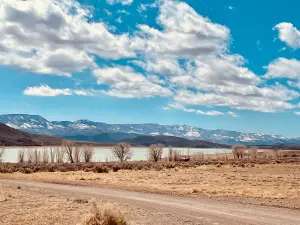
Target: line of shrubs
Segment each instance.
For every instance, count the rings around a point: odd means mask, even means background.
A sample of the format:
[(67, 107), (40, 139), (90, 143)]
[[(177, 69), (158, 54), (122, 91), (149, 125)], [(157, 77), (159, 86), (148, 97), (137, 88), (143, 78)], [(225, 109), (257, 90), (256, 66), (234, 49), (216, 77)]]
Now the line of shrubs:
[(296, 163), (300, 163), (300, 158), (279, 158), (277, 159), (248, 159), (236, 160), (232, 159), (224, 160), (196, 160), (185, 162), (173, 162), (163, 161), (157, 162), (143, 161), (121, 162), (111, 162), (89, 163), (35, 163), (4, 163), (0, 164), (0, 173), (9, 173), (20, 172), (26, 174), (34, 173), (39, 172), (59, 172), (80, 171), (100, 173), (116, 172), (120, 170), (155, 170), (160, 171), (164, 169), (170, 169), (179, 167), (184, 168), (195, 167), (203, 165), (215, 165), (218, 167), (225, 165), (230, 165), (238, 167), (250, 167), (254, 164), (265, 164)]

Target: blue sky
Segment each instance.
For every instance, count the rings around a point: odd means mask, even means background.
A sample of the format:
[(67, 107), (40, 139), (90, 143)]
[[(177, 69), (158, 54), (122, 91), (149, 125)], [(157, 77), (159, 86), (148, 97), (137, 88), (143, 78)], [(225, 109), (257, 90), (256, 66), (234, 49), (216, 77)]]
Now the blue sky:
[(0, 114), (17, 113), (39, 114), (50, 120), (68, 120), (87, 119), (110, 123), (135, 123), (186, 124), (211, 129), (225, 129), (249, 132), (261, 132), (291, 136), (300, 136), (299, 124), (300, 114), (300, 23), (299, 16), (300, 2), (290, 0), (284, 1), (241, 1), (197, 0), (177, 1), (99, 0), (83, 1), (61, 0), (29, 1), (3, 0), (0, 4), (0, 71), (2, 79), (0, 86)]

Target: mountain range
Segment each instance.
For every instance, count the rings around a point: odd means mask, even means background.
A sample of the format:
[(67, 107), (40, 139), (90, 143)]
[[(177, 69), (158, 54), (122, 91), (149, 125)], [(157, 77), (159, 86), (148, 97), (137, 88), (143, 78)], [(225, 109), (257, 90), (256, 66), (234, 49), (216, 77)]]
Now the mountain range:
[(287, 137), (280, 135), (270, 135), (262, 133), (248, 133), (218, 129), (214, 130), (205, 129), (186, 125), (163, 125), (151, 123), (139, 124), (109, 124), (100, 122), (96, 122), (88, 120), (66, 121), (49, 121), (38, 115), (16, 114), (9, 114), (5, 115), (0, 115), (0, 123), (3, 123), (13, 128), (36, 134), (54, 136), (62, 138), (67, 138), (81, 141), (102, 142), (110, 143), (125, 139), (131, 139), (140, 136), (175, 136), (193, 140), (200, 140), (223, 144), (233, 145), (234, 144), (259, 145), (266, 145), (289, 144), (300, 143), (300, 137)]

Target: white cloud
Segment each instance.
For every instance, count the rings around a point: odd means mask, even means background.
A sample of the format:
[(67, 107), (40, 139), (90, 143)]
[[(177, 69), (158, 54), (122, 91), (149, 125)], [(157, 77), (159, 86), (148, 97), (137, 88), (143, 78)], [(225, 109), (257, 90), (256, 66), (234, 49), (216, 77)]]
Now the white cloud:
[(300, 116), (300, 112), (295, 112), (293, 113)]
[(133, 45), (136, 49), (144, 52), (148, 55), (161, 56), (162, 54), (166, 57), (180, 57), (193, 58), (201, 55), (206, 56), (210, 54), (220, 53), (224, 51), (230, 38), (228, 27), (213, 23), (209, 20), (201, 16), (192, 8), (186, 3), (174, 1), (163, 1), (159, 8), (159, 15), (157, 19), (158, 23), (162, 26), (163, 30), (158, 30), (147, 25), (139, 25), (140, 32), (139, 33), (140, 37), (135, 39)]
[(97, 83), (100, 84), (108, 85), (110, 89), (105, 93), (108, 95), (123, 98), (137, 98), (159, 96), (171, 96), (172, 92), (167, 88), (159, 85), (149, 80), (144, 76), (136, 72), (130, 67), (111, 67), (107, 68), (100, 68), (93, 71), (94, 75), (97, 79)]
[(216, 116), (224, 115), (225, 114), (219, 111), (211, 110), (213, 111), (205, 111), (207, 112), (200, 110), (193, 109), (189, 108), (185, 108), (183, 105), (176, 103), (174, 104), (170, 104), (166, 107), (163, 108), (166, 110), (175, 109), (180, 110), (185, 112), (194, 113), (199, 115)]
[(274, 27), (274, 29), (279, 31), (279, 39), (284, 42), (290, 47), (295, 49), (300, 48), (300, 31), (290, 23), (283, 22), (278, 24)]
[(292, 87), (294, 87), (300, 89), (300, 78), (299, 80), (295, 82), (296, 81), (287, 81), (287, 84)]
[(90, 56), (81, 51), (77, 51), (73, 49), (59, 49), (52, 51), (40, 51), (33, 55), (29, 57), (24, 57), (20, 55), (11, 53), (3, 54), (0, 53), (0, 64), (13, 66), (18, 67), (24, 70), (30, 71), (42, 74), (53, 74), (57, 75), (70, 77), (72, 72), (81, 72), (85, 69), (96, 67), (93, 57)]
[(212, 106), (224, 106), (237, 109), (258, 111), (265, 112), (272, 112), (281, 111), (287, 109), (291, 109), (297, 107), (285, 101), (275, 100), (259, 97), (251, 97), (245, 98), (244, 96), (236, 95), (221, 95), (213, 93), (203, 93), (199, 92), (195, 93), (190, 91), (184, 90), (180, 90), (174, 97), (175, 101), (181, 104), (195, 105)]
[(228, 6), (229, 11), (230, 10), (233, 10), (235, 8), (232, 6)]
[(73, 90), (68, 88), (64, 89), (56, 89), (52, 88), (47, 85), (41, 85), (37, 87), (28, 87), (28, 88), (24, 90), (24, 95), (32, 96), (49, 97), (53, 97), (62, 95), (67, 96), (73, 95), (88, 96), (92, 96), (96, 94), (97, 93), (101, 93), (100, 91), (90, 90)]
[[(243, 109), (267, 112), (273, 112), (296, 107), (288, 101), (299, 99), (299, 92), (291, 90), (280, 84), (268, 85), (265, 79), (289, 78), (288, 84), (295, 87), (299, 79), (300, 64), (298, 60), (280, 58), (268, 64), (266, 75), (262, 78), (246, 67), (246, 59), (239, 55), (231, 54), (229, 49), (231, 40), (230, 31), (226, 26), (215, 23), (200, 15), (186, 3), (182, 2), (169, 0), (155, 1), (155, 4), (141, 5), (142, 10), (152, 7), (158, 7), (160, 11), (156, 20), (161, 29), (157, 29), (145, 24), (138, 25), (138, 30), (132, 34), (116, 34), (109, 32), (114, 28), (101, 22), (93, 22), (91, 11), (72, 0), (34, 0), (30, 1), (2, 0), (0, 4), (0, 64), (17, 67), (25, 70), (43, 74), (52, 74), (69, 77), (75, 72), (80, 72), (91, 69), (99, 85), (103, 86), (103, 91), (62, 89), (52, 89), (47, 86), (27, 88), (24, 93), (34, 93), (40, 91), (44, 93), (60, 93), (55, 95), (62, 95), (68, 93), (82, 95), (104, 94), (121, 98), (138, 98), (159, 96), (172, 98), (176, 103), (181, 105), (187, 110), (193, 110), (184, 105), (226, 106), (237, 109)], [(110, 59), (119, 59), (130, 58), (130, 62), (140, 67), (144, 72), (137, 72), (128, 66), (122, 66), (115, 65), (105, 68), (98, 68), (95, 57)], [(280, 24), (275, 27), (279, 30), (281, 40), (286, 41), (290, 46), (297, 47), (297, 29), (287, 32), (285, 24)], [(124, 5), (131, 4), (133, 0), (107, 0), (112, 4), (119, 3)], [(230, 111), (222, 114), (234, 116)], [(213, 115), (219, 111), (208, 111)]]
[(109, 4), (115, 4), (119, 3), (123, 5), (131, 5), (133, 2), (133, 0), (107, 0), (105, 1)]
[(179, 64), (177, 59), (164, 58), (156, 58), (154, 59), (147, 59), (144, 61), (133, 61), (133, 63), (139, 66), (145, 70), (150, 73), (157, 73), (166, 76), (174, 76), (183, 74), (185, 72), (181, 67)]
[[(135, 56), (131, 48), (131, 43), (128, 34), (119, 35), (115, 35), (109, 32), (107, 27), (104, 23), (98, 22), (87, 22), (91, 16), (89, 11), (78, 3), (71, 0), (34, 0), (30, 1), (8, 0), (1, 0), (0, 5), (0, 63), (5, 65), (12, 66), (40, 73), (49, 73), (69, 76), (73, 72), (79, 72), (86, 68), (90, 68), (92, 64), (93, 60), (92, 54), (104, 58), (110, 58), (114, 59)], [(62, 56), (64, 61), (59, 62)]]
[(265, 76), (267, 78), (283, 78), (300, 79), (300, 61), (295, 59), (278, 58), (272, 62), (267, 66), (266, 65), (267, 72)]
[(52, 97), (62, 95), (72, 95), (72, 91), (71, 90), (67, 88), (68, 89), (53, 89), (51, 88), (47, 85), (42, 85), (38, 87), (28, 87), (24, 92), (25, 95), (34, 96)]
[(235, 113), (231, 111), (228, 111), (227, 114), (233, 117), (241, 117)]

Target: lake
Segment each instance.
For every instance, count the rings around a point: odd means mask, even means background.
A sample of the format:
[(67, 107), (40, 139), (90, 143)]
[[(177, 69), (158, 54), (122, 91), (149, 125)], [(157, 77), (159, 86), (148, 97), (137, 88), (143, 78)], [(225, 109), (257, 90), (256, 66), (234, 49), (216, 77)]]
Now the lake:
[[(48, 147), (35, 147), (37, 148), (32, 147), (28, 148), (24, 147), (9, 147), (8, 149), (7, 147), (4, 156), (3, 162), (8, 162), (13, 163), (18, 162), (18, 154), (20, 150), (24, 150), (25, 152), (30, 151), (36, 150), (36, 149), (41, 151), (46, 150), (50, 150), (50, 148)], [(194, 148), (172, 148), (175, 150), (180, 150), (181, 154), (189, 154), (191, 155), (199, 153), (209, 154), (222, 153), (230, 153), (233, 151), (230, 149), (222, 149), (220, 148), (216, 149)], [(111, 152), (110, 147), (95, 147), (94, 150), (95, 150), (95, 154), (93, 156), (93, 162), (95, 162), (116, 161)], [(133, 148), (132, 149), (133, 155), (131, 160), (133, 161), (146, 160), (148, 159), (148, 148), (144, 147), (135, 147)], [(168, 155), (169, 148), (164, 148), (163, 155), (163, 157), (167, 157)]]

